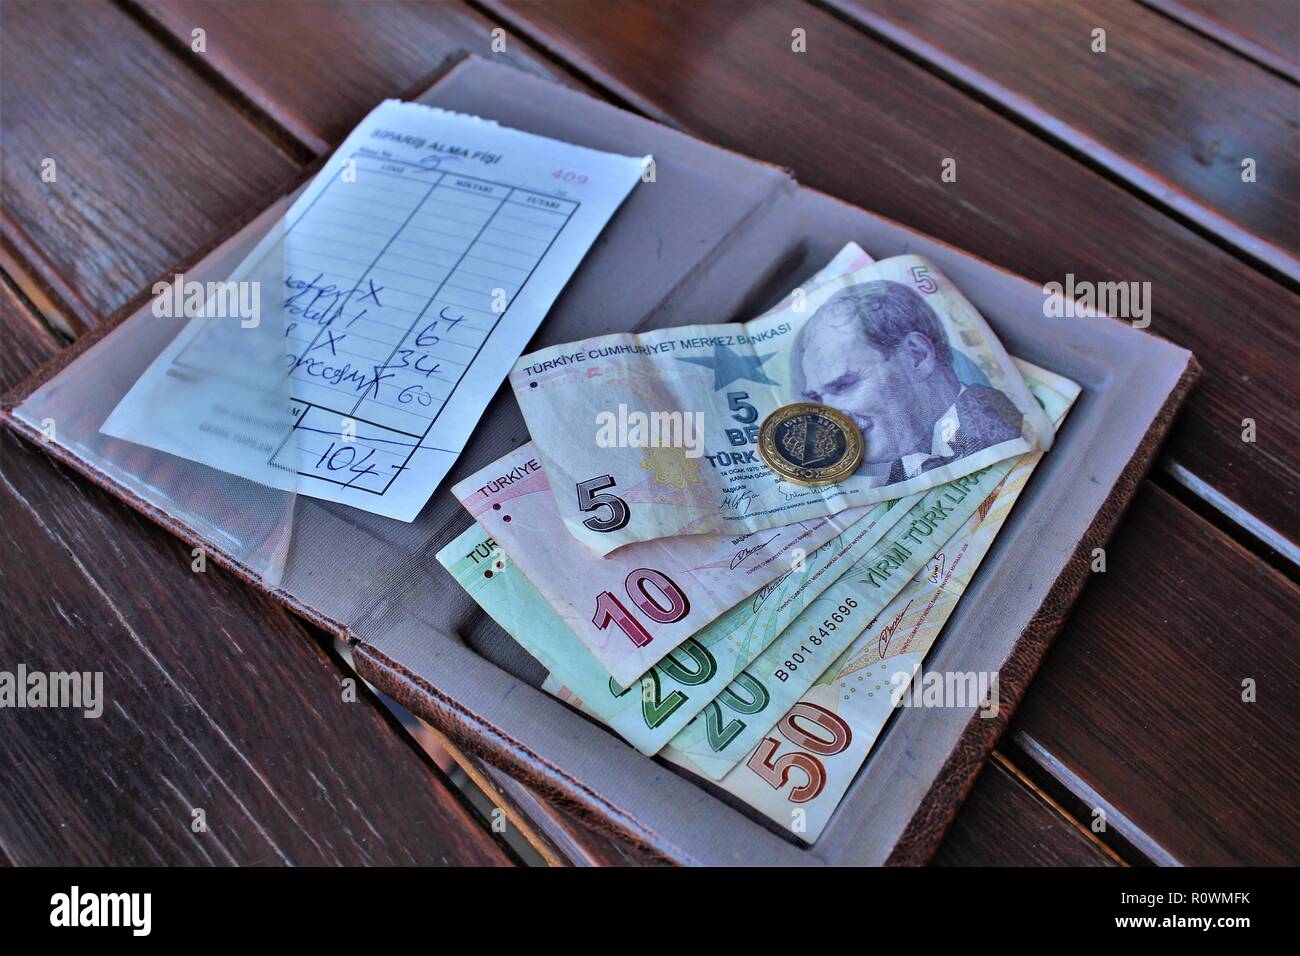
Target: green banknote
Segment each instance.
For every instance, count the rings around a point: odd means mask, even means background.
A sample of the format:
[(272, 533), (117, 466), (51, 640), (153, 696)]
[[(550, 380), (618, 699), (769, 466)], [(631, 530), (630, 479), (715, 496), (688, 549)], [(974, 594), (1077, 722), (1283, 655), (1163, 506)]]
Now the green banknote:
[[(997, 489), (876, 619), (760, 740), (757, 746), (717, 784), (810, 844), (820, 836), (888, 720), (920, 670), (924, 658), (948, 620), (1043, 453), (1026, 454)], [(976, 675), (964, 675), (960, 702), (973, 708), (984, 706), (990, 683), (981, 684)], [(921, 682), (930, 685), (933, 674)]]
[[(946, 625), (1043, 453), (1025, 454), (996, 491), (836, 661), (816, 681), (759, 742), (755, 749), (717, 784), (807, 842), (814, 842), (822, 833), (892, 713), (901, 703), (923, 660)], [(934, 674), (924, 674), (914, 697), (928, 696), (935, 683), (959, 687), (959, 700), (942, 700), (944, 706), (985, 707), (984, 695), (993, 690), (987, 705), (996, 709), (996, 677), (981, 687), (977, 675), (964, 675), (962, 684)], [(1069, 406), (1080, 391), (1075, 383), (1039, 369), (1032, 372)]]

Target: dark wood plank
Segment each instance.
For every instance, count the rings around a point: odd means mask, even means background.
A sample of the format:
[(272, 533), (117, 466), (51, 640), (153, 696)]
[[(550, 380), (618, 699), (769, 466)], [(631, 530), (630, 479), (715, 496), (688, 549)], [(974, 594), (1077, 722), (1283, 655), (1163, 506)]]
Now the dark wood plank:
[(25, 303), (9, 276), (0, 272), (0, 317), (4, 318), (0, 326), (4, 335), (4, 347), (0, 349), (0, 395), (25, 379), (29, 374), (48, 360), (65, 344)]
[[(1296, 621), (1300, 619), (1300, 589), (1226, 538), (1162, 490), (1148, 485), (1139, 495), (1107, 552), (1107, 571), (1093, 577), (1010, 725), (1013, 741), (1076, 794), (1095, 794), (1114, 827), (1136, 827), (1142, 832), (1121, 834), (1140, 849), (1147, 838), (1156, 842), (1150, 857), (1189, 864), (1300, 864), (1300, 837), (1294, 825), (1300, 781), (1294, 757), (1300, 750), (1300, 687), (1295, 678)], [(1257, 702), (1243, 702), (1243, 681), (1255, 681)]]
[[(69, 709), (0, 709), (0, 765), (22, 772), (0, 774), (0, 854), (16, 864), (448, 864), (503, 864), (512, 860), (439, 772), (414, 753), (363, 694), (356, 703), (343, 702), (341, 670), (281, 607), (215, 566), (194, 574), (187, 546), (2, 428), (0, 433), (0, 588), (5, 596), (7, 624), (0, 632), (0, 660), (5, 670), (103, 672), (103, 715), (95, 720)], [(5, 388), (57, 346), (6, 286), (0, 286)], [(192, 830), (192, 809), (205, 810), (207, 832)]]
[[(502, 18), (638, 108), (732, 148), (796, 169), (802, 181), (970, 250), (1032, 279), (1151, 282), (1152, 331), (1195, 351), (1206, 372), (1169, 438), (1169, 458), (1216, 494), (1215, 501), (1253, 513), (1278, 547), (1296, 560), (1300, 429), (1290, 357), (1300, 352), (1300, 298), (1127, 192), (833, 16), (811, 6), (784, 0), (745, 5), (631, 0), (612, 10), (581, 0), (537, 4), (485, 0)], [(957, 182), (940, 182), (943, 158), (957, 160)], [(807, 31), (807, 53), (791, 52), (793, 28)], [(1257, 442), (1241, 442), (1244, 418), (1256, 421)]]
[(1031, 785), (1010, 760), (996, 751), (983, 771), (947, 834), (934, 861), (939, 866), (1122, 866), (1120, 860), (1075, 821), (1066, 816), (1051, 799)]
[[(1075, 150), (1169, 208), (1293, 280), (1300, 280), (1300, 159), (1295, 122), (1300, 113), (1300, 88), (1151, 10), (1134, 3), (1109, 0), (1025, 0), (965, 5), (956, 30), (951, 5), (900, 0), (830, 0), (831, 4), (871, 32), (901, 46), (945, 76), (974, 89), (1047, 136)], [(1242, 161), (1249, 157), (1256, 162), (1256, 181), (1242, 181)], [(1094, 52), (1092, 32), (1105, 30), (1106, 52)]]
[[(482, 800), (475, 804), (504, 812), (506, 832), (515, 831), (537, 852), (540, 862), (550, 866), (658, 865), (666, 861), (617, 837), (600, 832), (537, 794), (508, 773), (461, 749), (439, 730), (408, 710), (394, 699), (381, 691), (376, 696), (396, 718), (412, 740), (447, 773), (456, 768), (466, 776)], [(350, 653), (340, 648), (344, 656), (350, 658)]]
[[(197, 63), (211, 68), (314, 153), (322, 153), (343, 138), (381, 100), (427, 84), (444, 59), (462, 51), (503, 60), (533, 72), (554, 77), (558, 74), (516, 36), (504, 35), (504, 51), (493, 50), (495, 25), (457, 0), (440, 0), (434, 3), (279, 0), (272, 2), (212, 2), (208, 0), (133, 0), (144, 14), (154, 20)], [(192, 31), (199, 26), (206, 31), (207, 53), (190, 53)]]
[[(197, 75), (165, 49), (129, 16), (106, 2), (17, 2), (0, 4), (0, 57), (4, 62), (4, 83), (0, 85), (0, 132), (5, 144), (0, 160), (3, 197), (0, 236), (9, 263), (22, 269), (14, 278), (39, 301), (49, 300), (70, 329), (84, 328), (123, 303), (182, 257), (215, 238), (251, 207), (262, 205), (299, 166)], [(55, 160), (56, 182), (42, 181), (42, 161)]]
[(1148, 5), (1252, 59), (1300, 83), (1300, 7), (1292, 0), (1167, 0), (1140, 0)]

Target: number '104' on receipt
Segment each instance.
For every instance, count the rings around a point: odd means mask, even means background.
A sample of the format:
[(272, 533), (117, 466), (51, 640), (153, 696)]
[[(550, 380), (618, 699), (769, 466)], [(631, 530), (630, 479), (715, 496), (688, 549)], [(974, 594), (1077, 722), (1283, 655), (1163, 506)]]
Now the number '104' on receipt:
[(492, 396), (592, 244), (652, 161), (571, 145), (498, 125), (492, 121), (409, 103), (387, 100), (365, 118), (227, 280), (199, 284), (179, 275), (155, 287), (154, 314), (181, 327), (109, 416), (102, 432), (256, 481), (411, 522), (455, 461)]

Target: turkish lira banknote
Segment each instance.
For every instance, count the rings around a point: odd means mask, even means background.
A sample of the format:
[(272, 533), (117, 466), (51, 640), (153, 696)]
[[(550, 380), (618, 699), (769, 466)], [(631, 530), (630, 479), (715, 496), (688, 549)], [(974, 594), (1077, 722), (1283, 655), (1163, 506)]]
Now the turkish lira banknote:
[(626, 688), (672, 650), (737, 603), (781, 577), (826, 543), (850, 538), (860, 549), (872, 545), (889, 526), (882, 518), (889, 509), (888, 503), (821, 517), (751, 535), (704, 534), (636, 543), (602, 558), (573, 538), (565, 529), (548, 482), (548, 474), (529, 442), (456, 485), (452, 490), (478, 523), (540, 592), (566, 626), (594, 656), (606, 673)]
[[(931, 262), (919, 256), (904, 254), (796, 290), (779, 308), (744, 324), (701, 325), (604, 336), (545, 349), (521, 358), (509, 375), (565, 525), (574, 537), (602, 556), (634, 541), (702, 533), (750, 533), (922, 491), (1004, 460), (1051, 446), (1052, 426), (983, 317)], [(802, 399), (823, 402), (844, 411), (862, 430), (865, 447), (863, 464), (850, 479), (824, 488), (806, 488), (779, 479), (757, 458), (756, 443), (760, 423), (776, 407)]]

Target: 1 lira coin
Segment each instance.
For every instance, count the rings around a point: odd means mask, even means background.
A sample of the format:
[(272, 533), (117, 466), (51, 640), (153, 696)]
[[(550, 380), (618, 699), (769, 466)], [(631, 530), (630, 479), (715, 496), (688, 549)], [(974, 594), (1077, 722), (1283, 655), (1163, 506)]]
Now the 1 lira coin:
[(768, 415), (761, 424), (758, 439), (759, 456), (767, 467), (783, 479), (802, 486), (820, 487), (844, 480), (855, 472), (862, 460), (864, 445), (861, 433), (853, 421), (841, 411), (821, 403), (802, 402), (781, 406)]

